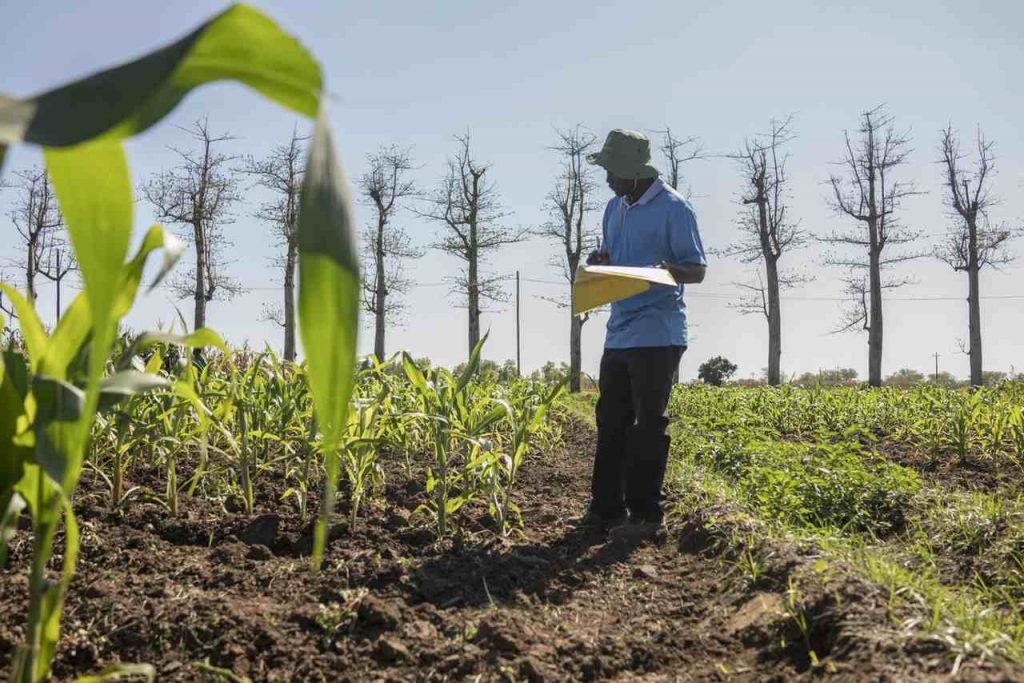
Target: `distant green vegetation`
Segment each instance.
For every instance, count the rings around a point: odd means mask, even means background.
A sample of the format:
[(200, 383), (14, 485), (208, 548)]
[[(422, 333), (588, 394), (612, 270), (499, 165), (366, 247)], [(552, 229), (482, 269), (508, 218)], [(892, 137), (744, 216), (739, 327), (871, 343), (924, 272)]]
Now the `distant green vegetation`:
[[(949, 647), (954, 666), (971, 657), (1003, 657), (1020, 662), (1024, 659), (1024, 622), (1017, 607), (1024, 602), (1024, 382), (1005, 382), (990, 388), (957, 391), (930, 386), (912, 388), (678, 387), (671, 399), (673, 454), (669, 477), (670, 487), (680, 499), (678, 512), (709, 511), (714, 525), (716, 514), (742, 518), (762, 529), (762, 536), (811, 540), (828, 559), (841, 560), (889, 592), (893, 617), (903, 609), (919, 614), (914, 623)], [(761, 564), (748, 547), (741, 555), (744, 569), (757, 578)]]

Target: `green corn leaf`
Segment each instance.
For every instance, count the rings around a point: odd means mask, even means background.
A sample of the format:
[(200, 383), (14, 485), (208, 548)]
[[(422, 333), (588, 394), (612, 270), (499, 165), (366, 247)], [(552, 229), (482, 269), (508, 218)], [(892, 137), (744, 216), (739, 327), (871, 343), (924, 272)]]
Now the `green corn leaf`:
[(32, 383), (32, 393), (36, 400), (37, 410), (33, 425), (36, 440), (35, 460), (48, 476), (65, 490), (74, 488), (69, 484), (77, 478), (78, 464), (73, 457), (79, 438), (78, 422), (85, 412), (85, 394), (78, 388), (62, 380), (50, 377), (36, 376)]
[(16, 443), (16, 437), (28, 429), (28, 419), (25, 408), (25, 401), (29, 387), (29, 373), (23, 357), (14, 351), (5, 351), (0, 357), (0, 455), (0, 492), (6, 491), (17, 483), (23, 476), (24, 463), (31, 455), (30, 449)]
[(45, 355), (47, 347), (47, 338), (43, 327), (33, 305), (15, 289), (4, 283), (0, 283), (0, 289), (10, 300), (15, 312), (18, 316), (20, 328), (33, 370), (37, 367)]
[(108, 410), (127, 398), (158, 389), (169, 387), (172, 383), (167, 378), (154, 374), (132, 370), (125, 370), (105, 378), (101, 383), (99, 410), (104, 411)]
[(147, 291), (151, 291), (158, 285), (178, 261), (185, 249), (185, 243), (158, 225), (153, 225), (148, 230), (136, 254), (125, 266), (114, 315), (119, 319), (128, 313), (135, 300), (142, 277), (144, 267), (150, 255), (158, 249), (162, 249), (164, 256), (159, 270)]
[(309, 53), (293, 38), (279, 29), (275, 23), (257, 10), (245, 5), (234, 5), (177, 42), (132, 61), (25, 100), (0, 96), (0, 146), (23, 141), (50, 147), (72, 146), (101, 136), (120, 139), (145, 130), (168, 114), (192, 89), (213, 81), (234, 80), (249, 86), (280, 105), (312, 118), (318, 109), (322, 85), (320, 69)]
[(214, 347), (227, 353), (227, 347), (221, 336), (215, 331), (209, 328), (201, 328), (194, 332), (184, 336), (160, 332), (151, 332), (143, 334), (136, 342), (137, 346), (141, 350), (158, 343), (164, 343), (175, 344), (191, 348)]
[(106, 667), (98, 674), (84, 676), (74, 679), (74, 683), (108, 683), (125, 679), (134, 680), (144, 680), (151, 683), (156, 680), (156, 670), (151, 664), (114, 664)]
[[(130, 176), (122, 145), (117, 141), (97, 141), (66, 148), (44, 150), (46, 163), (66, 222), (87, 294), (92, 320), (93, 340), (89, 366), (90, 385), (92, 389), (101, 374), (116, 327), (114, 310), (132, 229), (132, 192)], [(93, 389), (90, 394), (90, 404), (98, 399)], [(84, 448), (85, 435), (83, 430), (82, 443)]]
[(429, 388), (423, 372), (408, 353), (402, 352), (402, 363), (405, 374), (411, 383), (422, 396), (428, 392)]
[(468, 361), (457, 383), (456, 389), (459, 393), (466, 387), (479, 368), (481, 351), (489, 336), (488, 331), (477, 343), (472, 350)]
[(39, 366), (39, 373), (61, 379), (66, 379), (69, 366), (77, 356), (82, 346), (87, 340), (92, 329), (92, 317), (88, 300), (84, 292), (78, 294), (64, 312), (50, 337), (45, 356)]
[(17, 519), (26, 505), (25, 500), (12, 488), (0, 490), (0, 569), (6, 568), (7, 562), (7, 547), (8, 543), (15, 533), (17, 525)]
[[(66, 592), (74, 573), (80, 542), (80, 536), (77, 521), (70, 504), (66, 498), (60, 495), (58, 502), (62, 504), (65, 521), (65, 545), (61, 579), (46, 588), (42, 603), (42, 632), (41, 655), (37, 661), (36, 680), (43, 680), (48, 673), (60, 638), (60, 621)], [(60, 506), (55, 513), (60, 514)]]
[(28, 390), (28, 371), (22, 356), (9, 350), (0, 356), (0, 568), (5, 568), (7, 561), (7, 544), (15, 530), (18, 516), (27, 504), (15, 488), (24, 480), (26, 466), (32, 454), (32, 449), (15, 441), (15, 437), (22, 431), (27, 429), (28, 419), (25, 413), (25, 400)]
[[(153, 353), (149, 360), (146, 362), (141, 371), (151, 374), (158, 374), (162, 367), (163, 363), (163, 357), (158, 353)], [(134, 357), (138, 359), (138, 356)]]
[[(92, 330), (92, 317), (89, 305), (89, 300), (84, 292), (77, 296), (63, 314), (50, 339), (44, 359), (40, 366), (41, 374), (64, 379), (69, 365), (76, 356)], [(181, 241), (167, 233), (159, 226), (152, 226), (134, 258), (121, 269), (120, 283), (116, 291), (113, 318), (117, 320), (127, 314), (133, 304), (148, 256), (157, 249), (164, 248), (165, 256), (159, 277), (171, 267), (180, 255), (183, 246)]]
[(353, 384), (360, 289), (358, 262), (355, 252), (348, 193), (325, 120), (322, 114), (318, 120), (311, 144), (301, 197), (298, 231), (300, 290), (299, 295), (300, 331), (309, 371), (308, 375), (319, 425), (324, 437), (327, 478), (321, 514), (314, 537), (313, 566), (318, 567), (324, 548), (327, 520), (332, 511), (338, 470), (338, 444), (344, 427)]

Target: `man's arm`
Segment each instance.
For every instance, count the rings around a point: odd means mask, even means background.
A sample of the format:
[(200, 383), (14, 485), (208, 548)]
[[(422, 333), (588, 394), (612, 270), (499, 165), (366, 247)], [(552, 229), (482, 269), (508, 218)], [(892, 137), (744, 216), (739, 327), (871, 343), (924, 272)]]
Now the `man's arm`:
[(706, 259), (695, 216), (689, 204), (679, 203), (669, 215), (669, 234), (670, 256), (659, 265), (668, 270), (678, 284), (697, 284), (704, 280), (706, 272)]
[(700, 283), (704, 280), (706, 272), (706, 266), (699, 264), (679, 264), (663, 262), (659, 265), (668, 270), (677, 283), (682, 284), (696, 284)]

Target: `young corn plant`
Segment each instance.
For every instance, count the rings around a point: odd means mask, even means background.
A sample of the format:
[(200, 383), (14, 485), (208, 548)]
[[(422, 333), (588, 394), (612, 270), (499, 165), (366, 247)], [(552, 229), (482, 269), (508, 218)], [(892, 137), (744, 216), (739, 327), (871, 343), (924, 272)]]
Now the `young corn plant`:
[(486, 334), (473, 349), (469, 361), (457, 379), (443, 367), (432, 371), (430, 380), (406, 352), (402, 359), (404, 371), (417, 396), (419, 411), (407, 417), (423, 421), (429, 433), (433, 451), (433, 467), (428, 467), (426, 482), (427, 503), (419, 507), (418, 512), (430, 516), (437, 539), (443, 538), (450, 532), (450, 520), (459, 509), (473, 498), (474, 492), (467, 482), (470, 471), (461, 466), (470, 461), (466, 454), (488, 430), (505, 416), (504, 406), (495, 405), (485, 412), (479, 411), (479, 404), (468, 400), (468, 386), (479, 366), (481, 349), (487, 338)]
[(534, 397), (529, 396), (514, 402), (501, 400), (495, 401), (504, 408), (505, 416), (511, 427), (511, 435), (507, 451), (490, 447), (489, 442), (481, 449), (477, 459), (481, 461), (480, 476), (482, 487), (487, 496), (489, 512), (502, 536), (508, 536), (513, 529), (522, 526), (521, 510), (512, 498), (519, 470), (529, 451), (534, 438), (544, 427), (552, 404), (565, 391), (565, 381), (550, 386), (545, 392)]
[(957, 455), (959, 466), (967, 465), (967, 460), (975, 439), (976, 427), (981, 409), (981, 393), (975, 392), (968, 397), (951, 415), (947, 424), (948, 433), (947, 434), (948, 444)]
[[(295, 112), (317, 119), (302, 187), (298, 226), (300, 327), (316, 409), (325, 436), (326, 496), (314, 539), (313, 566), (320, 566), (338, 469), (338, 440), (344, 429), (352, 383), (359, 299), (359, 277), (348, 195), (320, 105), (323, 85), (319, 66), (300, 45), (257, 10), (237, 4), (174, 43), (138, 59), (27, 99), (0, 96), (0, 165), (9, 144), (28, 143), (41, 146), (85, 287), (48, 336), (29, 302), (8, 286), (3, 291), (16, 308), (28, 357), (5, 352), (0, 383), (0, 533), (0, 558), (23, 508), (31, 515), (33, 530), (26, 639), (15, 653), (10, 680), (26, 683), (47, 679), (57, 646), (64, 599), (77, 562), (79, 536), (72, 505), (94, 419), (102, 397), (123, 397), (166, 384), (161, 378), (130, 370), (103, 376), (118, 324), (132, 306), (148, 254), (173, 242), (158, 227), (151, 229), (136, 257), (125, 263), (132, 235), (132, 185), (121, 140), (157, 124), (194, 88), (212, 81), (234, 79)], [(65, 533), (62, 569), (54, 581), (46, 571), (62, 519)], [(173, 254), (161, 270), (161, 277), (175, 260)]]
[[(103, 335), (87, 298), (88, 288), (74, 300), (50, 336), (46, 334), (31, 304), (16, 291), (4, 285), (4, 292), (15, 306), (29, 353), (27, 358), (10, 353), (4, 354), (3, 380), (0, 389), (0, 434), (9, 449), (0, 471), (0, 503), (4, 524), (10, 524), (12, 511), (28, 508), (33, 521), (33, 552), (30, 574), (27, 640), (15, 653), (12, 681), (39, 681), (47, 676), (59, 635), (60, 610), (76, 563), (79, 538), (71, 501), (80, 473), (95, 411), (114, 406), (124, 398), (166, 385), (162, 378), (132, 369), (102, 377), (105, 358), (88, 357), (88, 372), (83, 366), (82, 348), (91, 341), (93, 355)], [(161, 246), (177, 252), (177, 243), (157, 227), (151, 229), (137, 256), (120, 269), (112, 318), (115, 323), (130, 307), (136, 295), (147, 257)], [(66, 529), (62, 576), (56, 583), (48, 578), (46, 568), (53, 552), (54, 539), (62, 518)], [(84, 389), (67, 381), (88, 373)], [(0, 530), (0, 544), (9, 534), (9, 526)]]
[(1016, 462), (1020, 467), (1024, 468), (1024, 407), (1020, 407), (1015, 409), (1008, 422), (1008, 429)]
[(287, 489), (282, 496), (282, 501), (291, 497), (295, 499), (299, 514), (301, 519), (305, 520), (308, 514), (309, 486), (315, 471), (315, 459), (320, 455), (317, 446), (316, 426), (314, 417), (310, 416), (304, 423), (307, 424), (306, 437), (296, 448), (295, 453), (299, 456), (297, 460), (289, 460), (290, 465), (286, 471), (286, 477), (295, 480), (295, 484)]
[(383, 482), (384, 474), (377, 460), (377, 448), (380, 441), (377, 432), (379, 403), (371, 399), (357, 399), (355, 409), (349, 412), (349, 428), (341, 444), (345, 472), (350, 488), (349, 530), (355, 531), (360, 508), (369, 490), (380, 486)]

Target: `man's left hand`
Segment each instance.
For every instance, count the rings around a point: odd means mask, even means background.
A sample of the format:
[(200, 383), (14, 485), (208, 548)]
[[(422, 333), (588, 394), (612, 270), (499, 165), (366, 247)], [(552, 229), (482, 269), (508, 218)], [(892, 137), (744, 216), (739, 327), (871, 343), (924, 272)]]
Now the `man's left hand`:
[(678, 284), (697, 284), (703, 281), (706, 273), (706, 266), (699, 264), (675, 264), (663, 261), (658, 264), (658, 267), (668, 270)]

